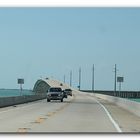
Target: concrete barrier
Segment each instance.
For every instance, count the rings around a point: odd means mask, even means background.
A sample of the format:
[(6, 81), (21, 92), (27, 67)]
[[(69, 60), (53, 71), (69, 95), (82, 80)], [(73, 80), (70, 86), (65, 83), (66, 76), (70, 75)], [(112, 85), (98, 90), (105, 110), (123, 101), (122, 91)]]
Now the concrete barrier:
[(20, 104), (30, 102), (38, 100), (45, 99), (46, 97), (45, 93), (43, 96), (43, 94), (41, 95), (26, 95), (22, 96), (8, 97), (1, 97), (0, 100), (0, 107), (4, 107)]
[(97, 93), (105, 95), (113, 96), (125, 98), (140, 98), (140, 91), (121, 91), (121, 93), (118, 92), (120, 91), (116, 91), (114, 94), (114, 91), (108, 90), (94, 90), (94, 92), (90, 90), (82, 90), (80, 91), (91, 93)]
[(140, 103), (138, 102), (132, 101), (127, 99), (111, 96), (99, 94), (94, 93), (94, 94), (93, 96), (93, 93), (88, 93), (91, 94), (93, 97), (95, 94), (95, 97), (97, 97), (108, 101), (114, 103), (119, 106), (131, 112), (140, 117)]
[[(50, 79), (46, 78), (48, 79), (41, 79), (37, 80), (37, 82), (35, 84), (33, 89), (34, 95), (25, 95), (21, 96), (7, 97), (0, 97), (0, 107), (12, 106), (13, 105), (25, 103), (34, 101), (44, 99), (46, 98), (46, 92), (51, 86), (54, 87), (52, 86), (57, 86), (65, 89), (66, 88), (70, 87), (64, 83), (62, 83), (58, 81)], [(30, 92), (32, 92), (31, 90)]]

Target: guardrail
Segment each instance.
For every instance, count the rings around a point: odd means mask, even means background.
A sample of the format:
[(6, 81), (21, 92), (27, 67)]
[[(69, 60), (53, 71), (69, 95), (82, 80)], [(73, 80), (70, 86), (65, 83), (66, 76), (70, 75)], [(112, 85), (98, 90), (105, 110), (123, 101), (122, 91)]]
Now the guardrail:
[(4, 107), (20, 104), (30, 102), (38, 100), (45, 99), (46, 97), (46, 95), (44, 94), (40, 94), (42, 95), (27, 95), (21, 96), (7, 97), (1, 97), (0, 100), (0, 107)]
[[(4, 107), (9, 106), (20, 104), (34, 101), (44, 99), (46, 98), (46, 92), (51, 86), (61, 86), (60, 83), (61, 85), (61, 82), (54, 80), (45, 79), (41, 79), (37, 80), (37, 81), (34, 86), (33, 91), (28, 91), (34, 94), (32, 95), (24, 95), (24, 92), (26, 91), (22, 91), (20, 95), (20, 91), (18, 90), (11, 90), (10, 89), (10, 93), (12, 91), (15, 93), (10, 95), (12, 95), (10, 98), (9, 96), (5, 97), (6, 93), (5, 95), (0, 97), (0, 107)], [(68, 87), (67, 85), (63, 83), (62, 85), (62, 88), (67, 87)], [(7, 89), (2, 89), (1, 88), (2, 92), (4, 91), (5, 93), (6, 91), (8, 92), (9, 90)]]
[[(140, 117), (140, 103), (138, 102), (132, 101), (127, 99), (115, 97), (106, 95), (98, 94), (95, 93), (95, 95), (92, 94), (91, 96), (93, 96), (106, 100), (115, 104), (131, 112)], [(91, 94), (90, 92), (89, 94)]]
[(140, 98), (140, 91), (120, 91), (122, 92), (116, 91), (116, 92), (109, 90), (93, 90), (95, 91), (89, 90), (80, 90), (84, 92), (95, 93), (106, 95), (119, 97), (124, 98)]

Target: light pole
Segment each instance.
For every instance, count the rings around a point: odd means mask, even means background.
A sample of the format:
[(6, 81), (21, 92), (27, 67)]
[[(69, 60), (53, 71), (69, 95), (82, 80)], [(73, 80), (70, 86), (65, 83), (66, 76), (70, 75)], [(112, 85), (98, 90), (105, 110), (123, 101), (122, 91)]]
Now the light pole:
[(92, 74), (92, 92), (94, 92), (94, 65), (93, 63)]
[(81, 66), (79, 69), (79, 86), (78, 87), (80, 92), (81, 86)]
[(64, 76), (64, 84), (65, 82), (65, 74)]
[(72, 85), (72, 69), (70, 72), (70, 88)]
[(114, 77), (115, 75), (114, 80), (115, 80), (114, 83), (114, 97), (116, 94), (116, 83), (117, 71), (117, 67), (115, 63), (115, 71), (114, 71), (115, 73)]

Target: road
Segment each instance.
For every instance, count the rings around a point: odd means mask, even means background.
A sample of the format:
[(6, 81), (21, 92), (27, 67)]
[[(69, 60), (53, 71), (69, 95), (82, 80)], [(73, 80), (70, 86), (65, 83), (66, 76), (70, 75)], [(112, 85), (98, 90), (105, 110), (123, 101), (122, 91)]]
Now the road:
[(57, 101), (47, 102), (46, 99), (30, 103), (23, 104), (9, 107), (1, 108), (0, 111), (0, 132), (3, 133), (7, 132), (10, 133), (65, 133), (99, 133), (107, 133), (130, 132), (140, 132), (140, 118), (129, 112), (111, 103), (109, 103), (101, 99), (95, 98), (93, 94), (84, 93), (77, 91), (73, 91), (73, 96), (63, 100), (64, 102)]

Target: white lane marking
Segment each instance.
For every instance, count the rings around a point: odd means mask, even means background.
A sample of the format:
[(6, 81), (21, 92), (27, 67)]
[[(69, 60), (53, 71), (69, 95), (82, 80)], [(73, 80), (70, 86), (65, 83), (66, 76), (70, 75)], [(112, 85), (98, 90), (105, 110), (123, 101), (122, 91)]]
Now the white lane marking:
[[(90, 95), (90, 97), (94, 97), (94, 100), (103, 108), (110, 120), (114, 126), (116, 128), (117, 132), (122, 132), (122, 131), (118, 124), (117, 125), (117, 121), (116, 123), (115, 121), (109, 112), (103, 104), (102, 104), (97, 100), (96, 100), (94, 95), (92, 95), (94, 94)], [(86, 95), (89, 97), (89, 94), (84, 94)], [(85, 93), (81, 93), (83, 94)]]
[(110, 120), (118, 132), (122, 132), (121, 128), (119, 126), (117, 123), (116, 121), (115, 123), (115, 121), (109, 112), (105, 107), (103, 104), (102, 104), (97, 100), (95, 100), (105, 111)]

